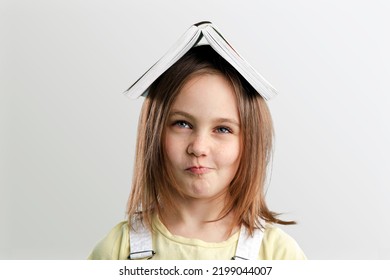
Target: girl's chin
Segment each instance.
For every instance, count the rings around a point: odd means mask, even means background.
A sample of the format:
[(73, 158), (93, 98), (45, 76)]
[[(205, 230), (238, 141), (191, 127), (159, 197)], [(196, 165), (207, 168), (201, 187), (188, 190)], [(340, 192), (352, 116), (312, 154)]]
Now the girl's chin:
[(189, 198), (196, 199), (207, 199), (219, 197), (223, 194), (225, 193), (225, 189), (221, 189), (219, 190), (212, 187), (208, 183), (198, 184), (200, 183), (196, 184), (193, 184), (186, 189), (185, 192), (185, 196)]

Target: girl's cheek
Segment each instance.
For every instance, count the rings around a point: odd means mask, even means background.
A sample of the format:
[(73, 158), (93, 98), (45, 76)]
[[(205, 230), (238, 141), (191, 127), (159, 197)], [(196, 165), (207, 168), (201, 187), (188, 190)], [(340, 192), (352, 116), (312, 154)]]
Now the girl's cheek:
[(237, 144), (235, 143), (230, 145), (222, 147), (218, 150), (218, 152), (219, 158), (224, 161), (234, 161), (239, 157), (240, 153), (240, 146)]

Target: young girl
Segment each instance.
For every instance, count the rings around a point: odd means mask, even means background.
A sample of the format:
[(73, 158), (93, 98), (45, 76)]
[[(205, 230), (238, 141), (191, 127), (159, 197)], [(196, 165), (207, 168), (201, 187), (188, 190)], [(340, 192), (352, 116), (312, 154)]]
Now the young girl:
[(269, 110), (265, 101), (241, 75), (209, 46), (199, 46), (193, 48), (153, 83), (144, 102), (139, 122), (135, 168), (132, 188), (128, 205), (128, 221), (120, 222), (94, 249), (88, 259), (297, 259), (305, 259), (305, 255), (295, 241), (273, 224), (294, 224), (294, 222), (281, 220), (267, 208), (264, 192), (267, 166), (271, 155), (273, 140), (273, 126)]

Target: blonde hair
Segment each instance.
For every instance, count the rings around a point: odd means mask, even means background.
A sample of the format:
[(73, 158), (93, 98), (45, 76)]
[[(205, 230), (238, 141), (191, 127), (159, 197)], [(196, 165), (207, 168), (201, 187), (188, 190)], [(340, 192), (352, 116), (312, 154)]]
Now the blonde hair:
[(224, 217), (234, 209), (232, 229), (236, 225), (244, 225), (252, 235), (255, 228), (262, 228), (261, 220), (272, 223), (287, 224), (294, 224), (294, 221), (284, 221), (277, 218), (277, 214), (268, 209), (265, 199), (264, 187), (266, 182), (267, 170), (272, 154), (274, 132), (270, 112), (265, 101), (241, 75), (209, 46), (201, 46), (192, 49), (153, 83), (142, 107), (138, 128), (137, 147), (132, 187), (129, 199), (127, 212), (130, 225), (139, 220), (151, 229), (152, 214), (161, 214), (162, 207), (169, 210), (177, 211), (173, 198), (175, 193), (179, 192), (173, 176), (166, 163), (164, 144), (164, 130), (173, 102), (187, 81), (196, 75), (209, 74), (222, 74), (232, 85), (236, 95), (241, 126), (243, 148), (239, 166), (236, 174), (228, 188), (229, 198), (219, 218)]

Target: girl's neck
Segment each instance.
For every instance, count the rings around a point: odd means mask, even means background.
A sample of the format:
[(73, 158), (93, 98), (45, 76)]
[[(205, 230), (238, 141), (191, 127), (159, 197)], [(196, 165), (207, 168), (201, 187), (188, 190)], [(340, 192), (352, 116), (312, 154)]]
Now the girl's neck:
[(228, 239), (237, 229), (239, 227), (233, 227), (233, 231), (232, 233), (233, 213), (229, 213), (225, 217), (221, 218), (221, 212), (224, 206), (224, 200), (218, 199), (220, 201), (211, 201), (195, 199), (178, 199), (177, 205), (179, 210), (177, 213), (167, 213), (163, 210), (161, 219), (170, 232), (174, 235), (178, 235), (184, 237), (198, 239), (208, 242), (221, 242)]

